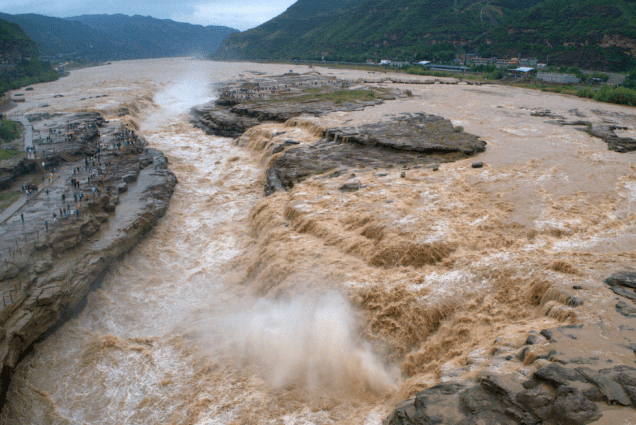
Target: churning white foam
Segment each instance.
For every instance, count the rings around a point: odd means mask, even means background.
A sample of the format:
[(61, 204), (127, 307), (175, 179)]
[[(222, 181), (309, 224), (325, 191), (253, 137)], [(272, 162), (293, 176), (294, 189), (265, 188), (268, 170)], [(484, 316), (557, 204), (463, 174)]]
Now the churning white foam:
[(229, 351), (238, 358), (242, 366), (255, 367), (272, 386), (280, 388), (290, 385), (301, 385), (312, 391), (369, 391), (382, 394), (394, 389), (399, 377), (397, 370), (379, 359), (369, 344), (360, 339), (356, 320), (349, 302), (339, 294), (331, 293), (317, 297), (300, 296), (285, 300), (258, 299), (250, 303), (242, 302), (237, 311), (212, 320), (207, 329), (210, 343), (208, 347), (211, 351)]

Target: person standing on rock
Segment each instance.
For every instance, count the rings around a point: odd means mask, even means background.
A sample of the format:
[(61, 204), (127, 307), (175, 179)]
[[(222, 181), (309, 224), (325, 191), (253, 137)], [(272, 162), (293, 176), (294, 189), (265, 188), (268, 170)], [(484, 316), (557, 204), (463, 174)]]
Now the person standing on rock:
[(25, 224), (24, 215), (25, 214), (21, 213), (21, 220), (23, 225)]
[(66, 197), (64, 193), (62, 195), (62, 201), (64, 202)]
[(44, 222), (46, 231), (48, 234), (48, 221), (44, 220), (46, 221)]

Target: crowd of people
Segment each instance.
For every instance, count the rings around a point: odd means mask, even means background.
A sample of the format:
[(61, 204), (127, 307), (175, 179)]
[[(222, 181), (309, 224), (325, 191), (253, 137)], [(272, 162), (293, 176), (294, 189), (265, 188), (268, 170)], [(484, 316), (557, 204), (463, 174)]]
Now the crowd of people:
[[(63, 220), (74, 219), (80, 219), (83, 211), (90, 201), (100, 197), (104, 183), (111, 170), (111, 161), (103, 161), (104, 155), (101, 151), (110, 149), (119, 151), (130, 146), (138, 146), (142, 140), (136, 135), (134, 130), (122, 127), (120, 131), (113, 134), (112, 138), (104, 140), (100, 134), (94, 142), (94, 152), (85, 156), (83, 171), (81, 166), (74, 167), (70, 182), (72, 189), (70, 194), (65, 190), (61, 195), (61, 206), (51, 212), (52, 223), (45, 219), (44, 225), (47, 231), (52, 224), (59, 223)], [(38, 192), (39, 188), (35, 183), (22, 185), (22, 190), (29, 198)], [(58, 170), (51, 164), (42, 162), (42, 168), (51, 173), (48, 178), (49, 184), (58, 174)], [(63, 134), (60, 129), (50, 129), (47, 137), (48, 141)], [(67, 142), (76, 136), (68, 132), (75, 127), (70, 124), (66, 130), (65, 138)], [(36, 157), (36, 147), (29, 147), (26, 151)], [(22, 212), (20, 216), (23, 224), (25, 223), (25, 216)], [(48, 199), (50, 190), (46, 187), (45, 191)], [(43, 184), (47, 177), (42, 176)]]
[(35, 183), (31, 183), (24, 185), (24, 183), (21, 187), (23, 193), (24, 192), (27, 196), (28, 197), (38, 192), (38, 187)]

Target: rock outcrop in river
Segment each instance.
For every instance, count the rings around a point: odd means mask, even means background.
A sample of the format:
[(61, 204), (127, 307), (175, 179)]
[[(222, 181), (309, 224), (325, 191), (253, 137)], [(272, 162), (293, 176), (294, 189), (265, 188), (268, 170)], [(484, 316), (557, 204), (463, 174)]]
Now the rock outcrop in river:
[[(265, 142), (261, 148), (276, 156), (267, 172), (266, 196), (282, 189), (289, 189), (309, 176), (329, 172), (340, 175), (350, 168), (359, 166), (374, 167), (384, 167), (451, 162), (474, 155), (485, 150), (486, 142), (473, 135), (465, 133), (461, 127), (454, 127), (450, 121), (441, 117), (419, 113), (402, 115), (389, 120), (370, 124), (351, 123), (322, 130), (321, 139), (316, 143), (308, 144), (291, 136), (282, 143), (273, 144)], [(259, 124), (269, 122), (283, 123), (300, 116), (320, 117), (336, 111), (345, 112), (360, 111), (401, 95), (376, 86), (352, 86), (349, 82), (322, 76), (316, 72), (303, 75), (291, 74), (270, 78), (244, 80), (221, 87), (222, 96), (213, 103), (194, 110), (192, 122), (209, 133), (229, 137), (239, 137), (237, 145), (245, 144), (245, 131)]]
[(227, 137), (239, 137), (248, 129), (263, 122), (284, 122), (292, 118), (302, 115), (320, 116), (336, 111), (358, 111), (370, 106), (380, 104), (386, 100), (395, 99), (395, 95), (389, 91), (369, 88), (349, 90), (351, 83), (315, 73), (303, 74), (289, 73), (278, 77), (246, 79), (219, 87), (221, 95), (216, 101), (193, 110), (193, 124), (211, 134)]
[(318, 142), (295, 147), (301, 143), (292, 138), (275, 147), (272, 152), (277, 153), (284, 150), (284, 154), (275, 159), (267, 171), (266, 196), (282, 189), (289, 189), (299, 182), (312, 175), (329, 172), (341, 175), (348, 169), (360, 166), (381, 168), (450, 162), (483, 152), (486, 147), (486, 142), (473, 135), (466, 133), (460, 128), (455, 128), (450, 121), (437, 116), (421, 114), (400, 116), (389, 121), (357, 126), (336, 127), (325, 130), (323, 136)]

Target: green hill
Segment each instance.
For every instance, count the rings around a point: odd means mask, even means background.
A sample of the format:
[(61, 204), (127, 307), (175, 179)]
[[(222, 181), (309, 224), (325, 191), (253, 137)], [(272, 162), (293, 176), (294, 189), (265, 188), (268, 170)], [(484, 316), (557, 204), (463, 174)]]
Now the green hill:
[(285, 58), (320, 59), (323, 55), (327, 59), (360, 61), (370, 58), (414, 59), (418, 53), (422, 56), (445, 50), (453, 50), (494, 28), (515, 12), (535, 5), (542, 0), (361, 0), (344, 2), (325, 0), (319, 2), (320, 8), (311, 0), (299, 0), (282, 15), (250, 31), (228, 37), (215, 57), (238, 58)]
[(0, 19), (0, 64), (8, 65), (9, 64), (15, 64), (26, 58), (36, 57), (38, 53), (35, 43), (31, 40), (23, 29), (19, 26), (13, 23)]
[(477, 43), (480, 51), (485, 55), (498, 56), (511, 56), (521, 52), (528, 56), (538, 57), (551, 63), (573, 65), (594, 69), (619, 70), (627, 70), (636, 66), (636, 2), (624, 0), (548, 0), (535, 7), (516, 14), (503, 26), (498, 28), (486, 36), (484, 40)]
[(170, 57), (192, 55), (206, 55), (216, 51), (226, 36), (239, 31), (228, 27), (218, 26), (202, 26), (136, 15), (130, 16), (116, 14), (114, 15), (88, 15), (66, 18), (66, 20), (81, 23), (106, 37), (119, 53), (120, 57), (133, 59), (144, 58)]
[(13, 15), (1, 13), (0, 18), (20, 25), (36, 43), (41, 55), (52, 59), (57, 57), (66, 59), (79, 57), (91, 61), (96, 61), (103, 57), (110, 58), (117, 55), (115, 46), (100, 33), (79, 22), (74, 22), (63, 19), (34, 14)]
[(367, 59), (384, 59), (405, 60), (424, 59), (451, 60), (457, 52), (478, 53), (483, 56), (538, 56), (542, 58), (551, 53), (550, 63), (617, 70), (630, 68), (636, 55), (635, 14), (633, 1), (623, 0), (353, 0), (344, 1), (324, 0), (318, 2), (310, 0), (299, 0), (282, 15), (254, 29), (228, 37), (213, 57), (217, 59), (293, 59), (363, 61)]
[(52, 69), (49, 63), (44, 63), (39, 60), (39, 54), (35, 43), (20, 26), (0, 19), (0, 94), (12, 89), (40, 82), (51, 81), (58, 78), (58, 73)]
[(36, 43), (42, 57), (53, 59), (66, 60), (70, 59), (93, 62), (115, 60), (183, 56), (204, 52), (208, 54), (215, 51), (226, 36), (239, 31), (225, 27), (212, 26), (206, 27), (147, 17), (118, 15), (87, 15), (63, 19), (34, 14), (11, 15), (0, 13), (0, 18), (20, 25)]

